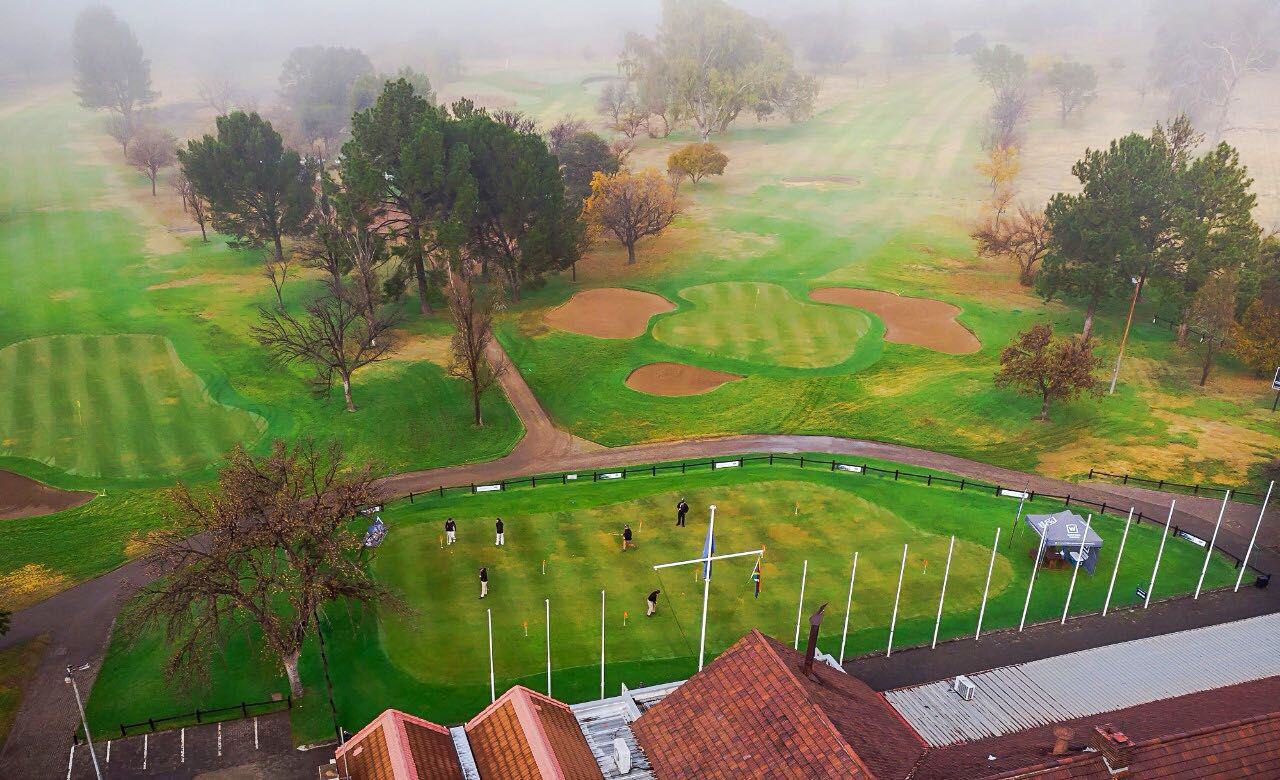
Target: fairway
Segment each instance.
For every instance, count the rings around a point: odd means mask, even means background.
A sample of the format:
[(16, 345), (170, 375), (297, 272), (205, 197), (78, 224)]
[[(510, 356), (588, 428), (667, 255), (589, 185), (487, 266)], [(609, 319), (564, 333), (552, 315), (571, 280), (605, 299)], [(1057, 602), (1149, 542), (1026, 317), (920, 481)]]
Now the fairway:
[[(752, 556), (715, 564), (710, 588), (707, 649), (717, 654), (753, 626), (788, 643), (793, 639), (804, 562), (808, 561), (804, 614), (829, 603), (819, 647), (839, 653), (852, 554), (859, 554), (846, 654), (885, 650), (904, 543), (908, 554), (894, 644), (898, 648), (931, 640), (951, 534), (957, 537), (939, 636), (944, 639), (973, 634), (996, 526), (1003, 528), (983, 631), (1018, 625), (1027, 589), (1033, 537), (1014, 523), (1018, 502), (996, 495), (839, 472), (763, 466), (707, 472), (560, 485), (395, 504), (381, 513), (391, 531), (369, 561), (377, 578), (403, 597), (407, 609), (349, 613), (341, 604), (327, 609), (324, 630), (336, 702), (344, 724), (353, 728), (390, 705), (446, 723), (465, 719), (488, 702), (487, 621), (491, 609), (497, 690), (518, 682), (545, 690), (546, 600), (550, 599), (553, 693), (575, 702), (599, 696), (601, 591), (605, 591), (606, 690), (685, 678), (695, 669), (702, 589), (696, 564), (655, 573), (652, 565), (698, 557), (705, 537), (708, 505), (715, 502), (717, 554), (765, 548), (761, 595), (752, 597)], [(164, 645), (154, 633), (134, 647), (116, 635), (91, 700), (90, 718), (109, 725), (244, 700), (253, 702), (285, 688), (279, 671), (252, 650), (251, 631), (241, 633), (212, 671), (213, 688), (185, 693), (160, 676)], [(1093, 525), (1105, 541), (1094, 576), (1081, 572), (1070, 606), (1073, 613), (1098, 611), (1104, 602), (1124, 522), (1122, 518), (1094, 516)], [(1147, 523), (1131, 527), (1115, 588), (1113, 608), (1137, 603), (1134, 587), (1148, 583), (1160, 530)], [(1200, 547), (1173, 537), (1165, 546), (1155, 598), (1193, 591), (1205, 554)], [(1028, 621), (1059, 620), (1072, 572), (1059, 569), (1039, 572), (1028, 614)], [(325, 734), (327, 704), (314, 704), (295, 714), (295, 729), (303, 740)], [(303, 654), (303, 679), (312, 692), (325, 684), (315, 643)], [(1215, 554), (1206, 579), (1206, 588), (1234, 582), (1231, 564)], [(674, 504), (682, 496), (693, 506), (687, 528), (674, 527)], [(458, 521), (458, 543), (444, 547), (442, 523), (450, 515)], [(645, 618), (645, 594), (661, 589), (658, 615)], [(506, 523), (506, 546), (494, 547), (493, 520), (500, 515)], [(491, 596), (480, 601), (476, 571), (488, 567)], [(635, 530), (636, 549), (620, 551), (623, 522)], [(1062, 503), (1036, 501), (1027, 511), (1054, 512)]]
[(237, 443), (252, 444), (265, 428), (265, 421), (256, 415), (215, 402), (198, 377), (183, 364), (170, 341), (158, 336), (138, 335), (82, 336), (43, 337), (25, 340), (0, 349), (0, 375), (23, 379), (0, 385), (0, 431), (4, 431), (0, 454), (29, 458), (77, 475), (113, 478), (138, 478), (191, 471), (208, 465)]
[(681, 290), (680, 296), (693, 305), (663, 319), (654, 326), (654, 338), (669, 345), (742, 361), (795, 368), (819, 368), (842, 363), (852, 355), (860, 339), (867, 334), (871, 322), (862, 312), (797, 300), (787, 289), (775, 284), (748, 282), (720, 282)]

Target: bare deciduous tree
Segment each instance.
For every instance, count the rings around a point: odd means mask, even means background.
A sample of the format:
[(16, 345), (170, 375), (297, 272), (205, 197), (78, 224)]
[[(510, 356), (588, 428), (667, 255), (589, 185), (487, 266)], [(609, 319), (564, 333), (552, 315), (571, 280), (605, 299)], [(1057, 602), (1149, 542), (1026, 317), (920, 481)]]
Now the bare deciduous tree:
[(1037, 266), (1048, 250), (1050, 234), (1043, 212), (1030, 209), (1024, 204), (1019, 204), (1016, 212), (1008, 216), (994, 216), (980, 223), (971, 234), (977, 245), (977, 252), (980, 256), (989, 257), (1009, 256), (1013, 258), (1019, 265), (1019, 283), (1030, 286), (1034, 280)]
[(356, 412), (351, 390), (352, 376), (357, 370), (386, 358), (395, 346), (389, 334), (398, 321), (393, 314), (376, 314), (370, 319), (361, 304), (359, 294), (346, 285), (330, 284), (327, 291), (307, 305), (302, 317), (296, 317), (283, 309), (259, 308), (259, 323), (251, 329), (255, 337), (283, 363), (302, 362), (315, 368), (318, 391), (327, 395), (336, 376), (342, 387), (347, 411)]
[(206, 227), (209, 218), (208, 211), (208, 205), (191, 184), (185, 173), (180, 167), (171, 172), (169, 179), (170, 185), (179, 196), (184, 210), (199, 226), (203, 242), (208, 243)]
[(445, 291), (455, 330), (451, 344), (452, 362), (449, 368), (450, 375), (467, 381), (471, 389), (475, 426), (483, 425), (481, 402), (483, 395), (495, 385), (507, 367), (505, 363), (491, 362), (487, 353), (493, 339), (492, 322), (495, 311), (499, 308), (499, 302), (492, 297), (476, 291), (466, 277), (456, 274)]
[(144, 125), (136, 129), (126, 148), (126, 158), (130, 165), (148, 177), (151, 184), (152, 196), (156, 196), (156, 184), (159, 170), (174, 164), (177, 160), (176, 153), (177, 140), (171, 133), (150, 125)]
[(236, 90), (229, 80), (220, 76), (213, 76), (199, 82), (197, 89), (197, 94), (201, 102), (219, 115), (226, 114), (232, 106)]
[(265, 648), (283, 664), (294, 697), (304, 695), (298, 664), (303, 643), (315, 628), (316, 612), (330, 602), (398, 606), (398, 599), (372, 578), (360, 559), (362, 533), (351, 521), (361, 509), (380, 500), (372, 467), (348, 469), (337, 443), (322, 448), (307, 439), (291, 447), (277, 440), (268, 456), (254, 457), (237, 445), (219, 473), (217, 489), (210, 495), (195, 494), (182, 485), (171, 490), (166, 525), (149, 538), (150, 548), (145, 561), (162, 576), (146, 587), (125, 614), (125, 627), (134, 638), (149, 627), (161, 627), (171, 648), (165, 670), (171, 675), (207, 682), (207, 669), (230, 637), (250, 625), (260, 630)]
[(680, 209), (674, 185), (653, 168), (634, 173), (624, 170), (612, 175), (597, 172), (592, 178), (592, 193), (584, 203), (583, 217), (589, 224), (613, 234), (627, 249), (629, 265), (636, 261), (635, 246), (640, 239), (658, 234), (669, 226)]

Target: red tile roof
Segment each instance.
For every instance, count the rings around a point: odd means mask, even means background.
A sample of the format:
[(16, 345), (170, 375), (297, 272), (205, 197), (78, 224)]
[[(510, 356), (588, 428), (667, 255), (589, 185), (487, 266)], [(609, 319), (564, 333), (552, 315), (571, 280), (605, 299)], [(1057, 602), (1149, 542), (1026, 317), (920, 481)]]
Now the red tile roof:
[(341, 773), (355, 780), (445, 780), (464, 777), (450, 734), (446, 728), (393, 709), (387, 709), (337, 750), (335, 754)]
[[(1045, 777), (1093, 777), (1100, 762), (1088, 758), (1095, 755), (1082, 753), (1090, 729), (1107, 722), (1124, 731), (1142, 752), (1143, 760), (1156, 761), (1157, 754), (1183, 754), (1182, 765), (1176, 770), (1162, 764), (1159, 772), (1136, 777), (1215, 777), (1210, 771), (1213, 761), (1226, 761), (1221, 757), (1238, 748), (1244, 758), (1254, 751), (1274, 762), (1276, 751), (1280, 751), (1280, 735), (1274, 731), (1274, 720), (1280, 712), (1280, 676), (1191, 694), (996, 737), (930, 750), (912, 776), (914, 780), (943, 780), (957, 777), (978, 778), (1023, 776), (1032, 771), (1059, 767), (1049, 752), (1054, 742), (1053, 728), (1064, 725), (1076, 734), (1070, 745), (1074, 760), (1065, 761), (1071, 771), (1085, 774), (1049, 774)], [(1247, 772), (1256, 780), (1266, 777), (1280, 777), (1280, 767), (1266, 772)], [(1250, 742), (1255, 731), (1272, 741), (1265, 749)], [(1241, 777), (1238, 772), (1228, 771), (1224, 777)], [(1206, 749), (1207, 761), (1196, 758)]]
[(631, 728), (659, 778), (904, 778), (925, 750), (924, 744), (879, 695), (857, 679), (816, 662), (812, 678), (802, 673), (803, 655), (754, 630), (640, 717)]
[(602, 780), (603, 776), (573, 713), (567, 705), (522, 686), (514, 686), (466, 724), (465, 728), (478, 771), (484, 780)]

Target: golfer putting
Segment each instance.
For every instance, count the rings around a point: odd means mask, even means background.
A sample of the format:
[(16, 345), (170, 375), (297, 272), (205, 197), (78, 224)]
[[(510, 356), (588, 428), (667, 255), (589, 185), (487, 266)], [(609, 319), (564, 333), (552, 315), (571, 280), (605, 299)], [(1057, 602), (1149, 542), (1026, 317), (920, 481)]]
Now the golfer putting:
[(653, 590), (647, 597), (647, 607), (646, 616), (652, 616), (656, 613), (658, 597), (661, 591), (659, 590)]
[(634, 548), (633, 535), (632, 531), (629, 525), (624, 525), (623, 532), (622, 551), (624, 552), (630, 548)]
[(444, 528), (447, 546), (455, 543), (456, 539), (456, 524), (453, 518), (449, 516), (444, 524)]

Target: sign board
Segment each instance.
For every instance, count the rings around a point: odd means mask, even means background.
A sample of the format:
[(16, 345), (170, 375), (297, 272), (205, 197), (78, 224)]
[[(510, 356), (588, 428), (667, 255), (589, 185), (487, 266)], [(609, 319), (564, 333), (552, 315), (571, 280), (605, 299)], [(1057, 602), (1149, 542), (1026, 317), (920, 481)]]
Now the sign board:
[(739, 467), (741, 464), (741, 460), (732, 460), (734, 461), (717, 462), (713, 465), (715, 469)]
[(1135, 588), (1135, 594), (1138, 599), (1145, 601), (1147, 597), (1148, 593), (1146, 589), (1140, 585)]
[(612, 473), (599, 474), (598, 479), (602, 480), (606, 480), (619, 479), (624, 477), (623, 472), (610, 472)]
[(1029, 496), (1028, 492), (1006, 489), (1000, 489), (1000, 496), (1022, 499), (1027, 499)]
[(855, 465), (836, 463), (836, 469), (840, 471), (855, 473), (863, 473), (863, 467), (859, 465)]
[(1272, 388), (1280, 392), (1280, 367), (1277, 367), (1275, 375), (1273, 379)]
[(383, 509), (382, 505), (377, 505), (362, 509), (361, 508), (360, 513), (366, 515), (375, 514), (379, 512)]
[(578, 474), (566, 474), (563, 478), (567, 481), (572, 481), (578, 479)]
[(500, 484), (491, 484), (487, 485), (478, 485), (474, 488), (476, 493), (486, 492), (501, 491), (504, 487)]
[(1208, 546), (1208, 542), (1201, 538), (1183, 530), (1178, 530), (1175, 535), (1193, 543), (1200, 547), (1204, 548)]

